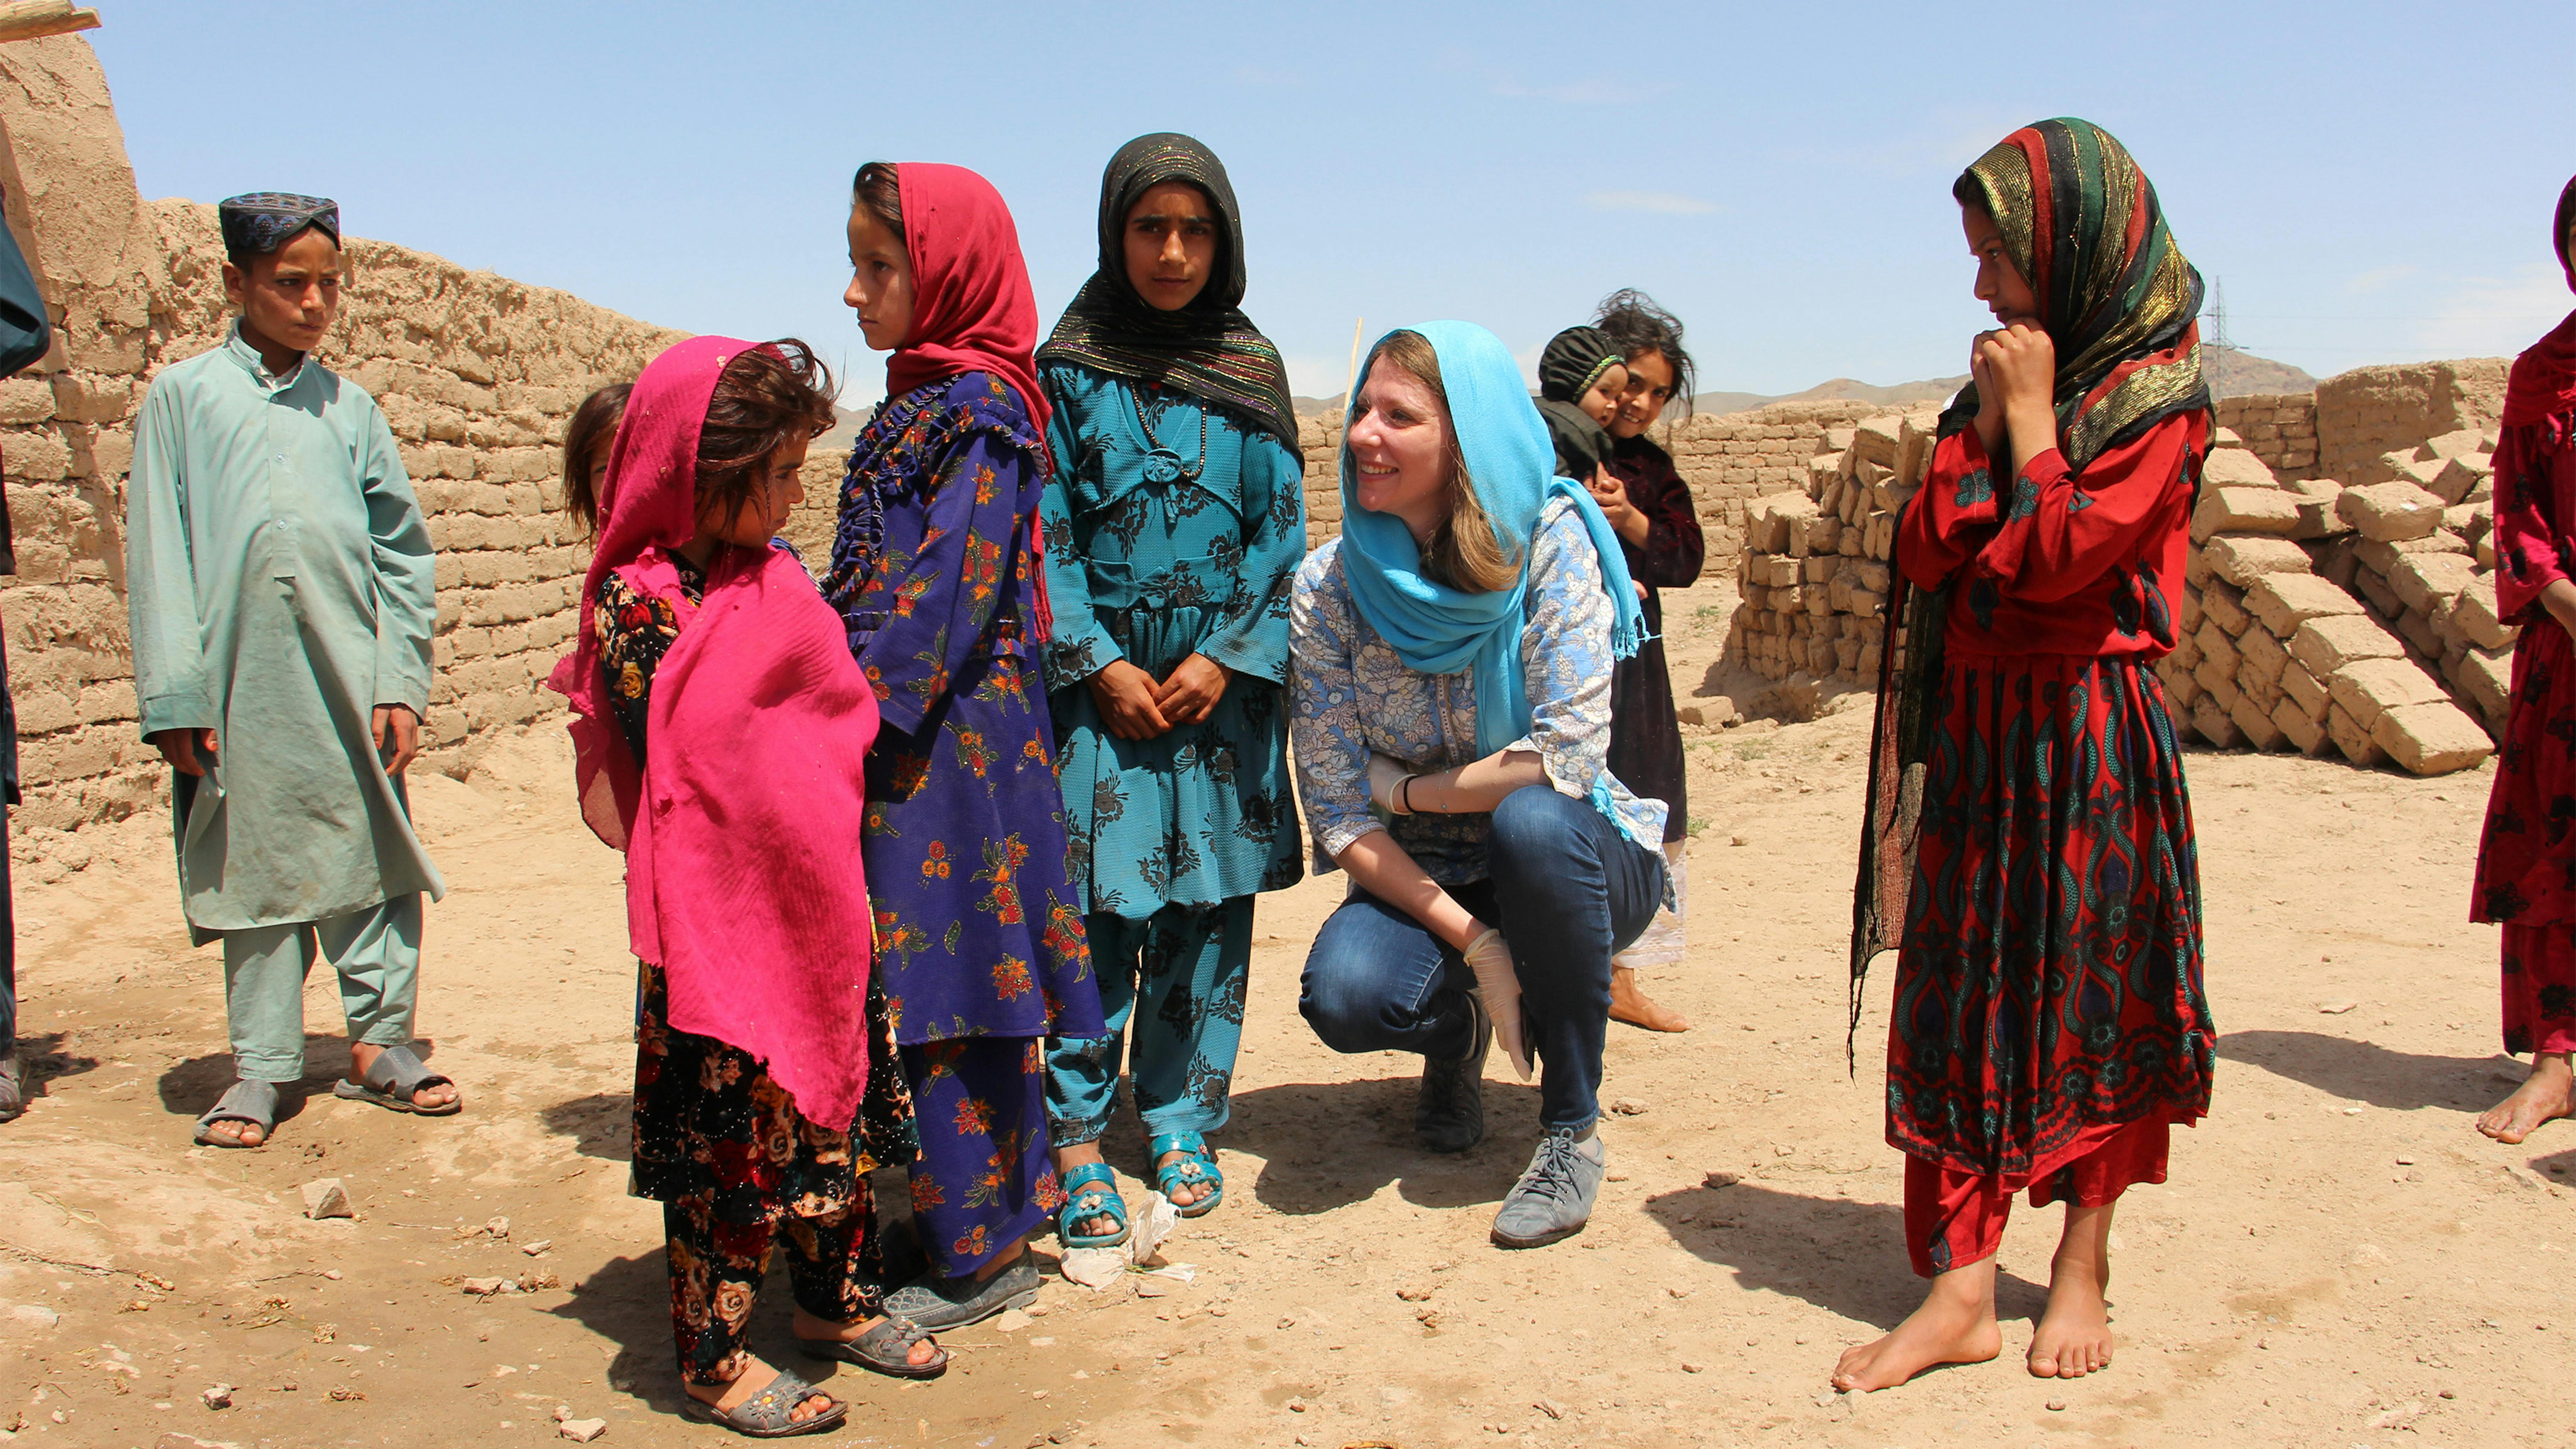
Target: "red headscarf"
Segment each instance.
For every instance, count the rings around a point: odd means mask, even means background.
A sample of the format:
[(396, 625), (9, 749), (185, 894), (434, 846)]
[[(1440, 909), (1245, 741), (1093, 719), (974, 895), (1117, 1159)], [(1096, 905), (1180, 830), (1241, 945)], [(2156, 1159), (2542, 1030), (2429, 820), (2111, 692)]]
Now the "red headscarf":
[(1051, 416), (1049, 402), (1036, 380), (1032, 354), (1039, 340), (1037, 311), (1012, 216), (998, 191), (976, 171), (948, 164), (907, 162), (896, 165), (907, 252), (913, 271), (914, 317), (905, 342), (888, 358), (887, 391), (891, 397), (970, 370), (992, 373), (1013, 388), (1042, 438)]
[[(948, 164), (909, 162), (895, 164), (907, 252), (913, 275), (914, 315), (907, 338), (887, 360), (888, 397), (970, 371), (989, 372), (1017, 393), (1039, 443), (1031, 450), (1043, 477), (1053, 470), (1052, 455), (1045, 442), (1052, 406), (1036, 379), (1033, 354), (1038, 338), (1037, 311), (1012, 215), (996, 188), (976, 171)], [(1028, 636), (1039, 643), (1052, 636), (1052, 615), (1043, 562), (1043, 532), (1034, 506), (1025, 521), (1033, 557)]]
[[(848, 649), (843, 625), (794, 558), (778, 550), (722, 547), (711, 562), (701, 603), (685, 599), (670, 553), (696, 534), (696, 458), (704, 420), (724, 365), (755, 343), (701, 336), (667, 349), (638, 378), (612, 448), (601, 507), (607, 523), (583, 585), (578, 643), (547, 681), (572, 702), (578, 790), (585, 818), (604, 841), (626, 851), (631, 946), (639, 957), (665, 968), (671, 1028), (716, 1038), (760, 1058), (809, 1122), (844, 1129), (854, 1119), (866, 1080), (866, 999), (873, 926), (861, 863), (865, 757), (879, 727), (875, 698)], [(682, 627), (655, 673), (648, 712), (649, 762), (640, 769), (610, 708), (596, 620), (600, 586), (612, 570), (633, 588), (671, 603)]]
[[(2511, 370), (2500, 425), (2510, 427), (2537, 423), (2576, 409), (2576, 311), (2518, 357)], [(2576, 290), (2576, 248), (2568, 247), (2568, 229), (2576, 220), (2576, 179), (2572, 179), (2563, 190), (2553, 217), (2552, 247), (2572, 290)]]

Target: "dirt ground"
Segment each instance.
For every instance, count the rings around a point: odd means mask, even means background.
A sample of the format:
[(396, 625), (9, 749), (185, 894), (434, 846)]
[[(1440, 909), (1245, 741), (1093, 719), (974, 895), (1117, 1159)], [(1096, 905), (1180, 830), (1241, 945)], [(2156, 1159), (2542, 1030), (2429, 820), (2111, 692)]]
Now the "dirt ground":
[[(2425, 782), (2316, 762), (2203, 753), (2190, 758), (2208, 909), (2208, 981), (2225, 1057), (2212, 1118), (2176, 1139), (2173, 1182), (2124, 1201), (2115, 1235), (2117, 1363), (2083, 1382), (2035, 1382), (2019, 1365), (2042, 1294), (2056, 1211), (2021, 1213), (2002, 1250), (2005, 1357), (1862, 1399), (1826, 1391), (1836, 1354), (1897, 1322), (1919, 1296), (1897, 1239), (1900, 1158), (1881, 1142), (1880, 1069), (1891, 961), (1871, 976), (1855, 1080), (1844, 1071), (1844, 948), (1867, 714), (1853, 708), (1806, 723), (1692, 728), (1692, 961), (1650, 985), (1697, 1024), (1674, 1038), (1614, 1027), (1604, 1091), (1612, 1174), (1588, 1232), (1548, 1250), (1506, 1254), (1486, 1242), (1490, 1214), (1533, 1147), (1535, 1092), (1489, 1067), (1490, 1140), (1462, 1158), (1431, 1158), (1410, 1143), (1413, 1060), (1325, 1052), (1293, 1010), (1304, 945), (1343, 887), (1330, 876), (1265, 902), (1233, 1122), (1220, 1138), (1229, 1201), (1165, 1249), (1194, 1279), (1132, 1277), (1106, 1292), (1051, 1281), (1033, 1317), (949, 1335), (956, 1366), (929, 1386), (830, 1373), (855, 1410), (837, 1442), (917, 1446), (1482, 1444), (2278, 1445), (2570, 1443), (2569, 1194), (2576, 1124), (2505, 1149), (2474, 1133), (2472, 1115), (2500, 1094), (2493, 931), (2463, 921), (2484, 773)], [(461, 1118), (412, 1120), (329, 1096), (347, 1061), (327, 972), (312, 983), (309, 1093), (258, 1153), (191, 1148), (189, 1123), (228, 1079), (217, 951), (186, 947), (160, 820), (85, 833), (86, 869), (21, 871), (22, 1024), (43, 1095), (0, 1135), (0, 1438), (48, 1446), (532, 1445), (555, 1440), (557, 1411), (608, 1421), (606, 1445), (717, 1445), (731, 1436), (678, 1419), (656, 1206), (624, 1195), (633, 967), (624, 947), (618, 864), (574, 819), (565, 757), (549, 730), (460, 782), (422, 780), (418, 813), (453, 889), (431, 916), (419, 1031), (469, 1097)], [(1669, 600), (1678, 693), (1699, 691), (1730, 600), (1717, 585)], [(356, 1220), (305, 1220), (300, 1186), (328, 1175), (348, 1184)], [(812, 1374), (787, 1343), (783, 1283), (764, 1300), (758, 1347)], [(1132, 1196), (1141, 1155), (1130, 1118), (1110, 1139)], [(549, 1285), (481, 1298), (459, 1288), (473, 1276)]]

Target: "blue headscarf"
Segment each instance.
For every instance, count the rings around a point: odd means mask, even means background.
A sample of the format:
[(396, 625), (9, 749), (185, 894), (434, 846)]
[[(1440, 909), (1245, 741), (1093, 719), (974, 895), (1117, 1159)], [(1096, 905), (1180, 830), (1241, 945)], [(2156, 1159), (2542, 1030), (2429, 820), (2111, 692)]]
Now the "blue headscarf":
[[(1633, 656), (1642, 640), (1642, 614), (1615, 532), (1583, 485), (1555, 475), (1550, 439), (1517, 364), (1498, 337), (1474, 323), (1438, 321), (1405, 328), (1427, 339), (1439, 358), (1441, 382), (1472, 487), (1506, 553), (1521, 559), (1521, 574), (1507, 590), (1466, 593), (1423, 575), (1417, 546), (1401, 519), (1359, 507), (1346, 427), (1341, 469), (1344, 522), (1340, 548), (1345, 577), (1359, 613), (1409, 667), (1428, 674), (1452, 674), (1474, 666), (1478, 757), (1490, 756), (1529, 734), (1533, 719), (1520, 649), (1535, 528), (1550, 497), (1571, 498), (1592, 541), (1615, 613), (1612, 645), (1618, 657)], [(1606, 778), (1592, 786), (1593, 802), (1612, 818)]]

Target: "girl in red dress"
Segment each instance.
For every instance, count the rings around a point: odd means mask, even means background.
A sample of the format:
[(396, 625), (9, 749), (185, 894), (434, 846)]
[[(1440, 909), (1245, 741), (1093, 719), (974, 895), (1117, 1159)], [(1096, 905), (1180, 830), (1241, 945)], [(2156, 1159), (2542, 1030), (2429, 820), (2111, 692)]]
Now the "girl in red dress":
[[(2501, 924), (2504, 1050), (2534, 1055), (2524, 1084), (2478, 1119), (2478, 1130), (2506, 1144), (2519, 1143), (2542, 1123), (2571, 1113), (2571, 1051), (2576, 1051), (2576, 835), (2576, 752), (2568, 747), (2576, 718), (2576, 581), (2576, 315), (2572, 315), (2518, 358), (2512, 370), (2494, 455), (2496, 588), (2499, 617), (2524, 626), (2515, 651), (2505, 736), (2478, 859), (2473, 919)], [(2576, 181), (2571, 181), (2560, 197), (2552, 228), (2553, 248), (2576, 289)]]
[(2151, 663), (2172, 647), (2188, 516), (2211, 422), (2195, 323), (2202, 283), (2171, 240), (2151, 186), (2116, 140), (2087, 122), (2059, 118), (2012, 133), (1954, 186), (1984, 300), (1999, 323), (1972, 346), (1972, 382), (1945, 412), (1928, 477), (1901, 519), (1896, 552), (1906, 660), (1883, 678), (1854, 942), (1855, 998), (1868, 957), (1886, 944), (1900, 947), (1887, 1072), (1887, 1140), (1906, 1154), (1904, 1229), (1915, 1272), (1932, 1281), (1924, 1305), (1884, 1339), (1845, 1353), (1833, 1377), (1841, 1389), (1888, 1388), (1937, 1363), (1985, 1361), (2000, 1353), (1992, 1261), (2015, 1192), (2069, 1207), (2047, 1302), (2027, 1355), (2034, 1376), (2073, 1378), (2107, 1365), (2112, 1349), (2104, 1295), (2112, 1205), (2130, 1184), (2164, 1181), (2169, 1126), (2206, 1113), (2215, 1043), (2201, 984), (2201, 917), (2194, 842), (2177, 737)]

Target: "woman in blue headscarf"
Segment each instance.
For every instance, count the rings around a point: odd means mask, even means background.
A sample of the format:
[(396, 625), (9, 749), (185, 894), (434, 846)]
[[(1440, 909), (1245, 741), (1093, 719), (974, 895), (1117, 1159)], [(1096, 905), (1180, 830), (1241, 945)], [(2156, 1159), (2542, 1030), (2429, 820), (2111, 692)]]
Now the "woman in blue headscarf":
[(1435, 322), (1389, 334), (1372, 349), (1349, 411), (1342, 461), (1344, 535), (1309, 554), (1292, 590), (1292, 737), (1316, 871), (1348, 870), (1355, 889), (1316, 936), (1303, 976), (1300, 1010), (1326, 1044), (1341, 1052), (1408, 1050), (1427, 1057), (1414, 1125), (1432, 1151), (1464, 1152), (1483, 1136), (1482, 1064), (1496, 1035), (1525, 1081), (1534, 1055), (1541, 1064), (1542, 1144), (1494, 1220), (1494, 1242), (1535, 1248), (1582, 1229), (1607, 1160), (1595, 1128), (1614, 952), (1641, 934), (1667, 895), (1662, 803), (1635, 797), (1607, 771), (1612, 664), (1638, 647), (1638, 604), (1611, 527), (1581, 485), (1555, 476), (1548, 435), (1513, 359), (1493, 333), (1467, 323)]

